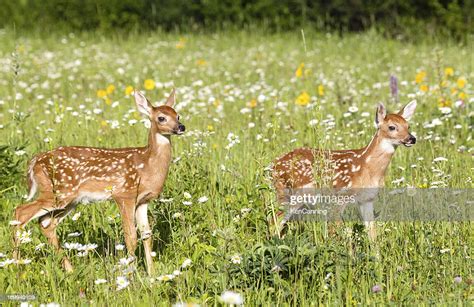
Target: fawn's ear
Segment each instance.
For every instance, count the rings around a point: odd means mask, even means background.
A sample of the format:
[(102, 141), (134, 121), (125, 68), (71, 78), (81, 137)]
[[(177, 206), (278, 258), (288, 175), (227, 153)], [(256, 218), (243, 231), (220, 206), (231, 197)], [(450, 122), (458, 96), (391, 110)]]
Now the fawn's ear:
[(413, 115), (415, 111), (417, 104), (416, 100), (413, 100), (413, 101), (409, 103), (403, 108), (399, 111), (398, 115), (402, 116), (408, 122)]
[(375, 119), (375, 123), (376, 127), (379, 127), (380, 123), (385, 119), (386, 115), (386, 110), (383, 104), (381, 103), (379, 103), (377, 107), (377, 109)]
[(172, 107), (174, 105), (176, 96), (175, 92), (175, 88), (173, 88), (165, 104), (167, 106)]
[(140, 91), (136, 90), (135, 89), (134, 94), (135, 100), (138, 111), (143, 114), (149, 116), (151, 115), (152, 106), (146, 98)]

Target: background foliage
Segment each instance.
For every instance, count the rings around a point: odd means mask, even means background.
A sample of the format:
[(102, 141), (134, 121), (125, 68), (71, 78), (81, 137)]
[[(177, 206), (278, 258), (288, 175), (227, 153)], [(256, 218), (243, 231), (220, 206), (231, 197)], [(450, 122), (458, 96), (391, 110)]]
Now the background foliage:
[(167, 30), (182, 29), (199, 29), (214, 30), (231, 27), (239, 28), (243, 26), (258, 25), (276, 31), (293, 29), (303, 26), (310, 26), (321, 30), (358, 31), (374, 27), (378, 28), (388, 35), (412, 35), (422, 30), (452, 35), (463, 40), (472, 29), (472, 17), (474, 9), (474, 2), (461, 0), (415, 0), (387, 0), (339, 0), (333, 1), (283, 0), (279, 1), (265, 0), (195, 0), (191, 1), (183, 0), (55, 0), (46, 1), (24, 0), (16, 1), (0, 0), (0, 26), (31, 30), (59, 29), (72, 30), (99, 30), (107, 31), (118, 29), (128, 31), (136, 29), (149, 30), (160, 28)]

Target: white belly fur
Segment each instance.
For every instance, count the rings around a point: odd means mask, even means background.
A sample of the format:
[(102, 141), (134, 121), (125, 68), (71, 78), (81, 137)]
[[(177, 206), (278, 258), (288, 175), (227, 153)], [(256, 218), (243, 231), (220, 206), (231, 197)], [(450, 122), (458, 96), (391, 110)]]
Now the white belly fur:
[(81, 192), (79, 196), (72, 202), (77, 203), (84, 203), (86, 204), (91, 202), (100, 201), (106, 200), (111, 198), (111, 193), (109, 192), (89, 192), (85, 191), (87, 192)]

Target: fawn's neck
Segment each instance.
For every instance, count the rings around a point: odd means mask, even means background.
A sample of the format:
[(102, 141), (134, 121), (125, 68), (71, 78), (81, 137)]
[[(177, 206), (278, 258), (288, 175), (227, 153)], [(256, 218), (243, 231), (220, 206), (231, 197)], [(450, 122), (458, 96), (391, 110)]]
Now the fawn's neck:
[(150, 166), (157, 169), (160, 173), (164, 171), (167, 172), (171, 158), (171, 142), (169, 136), (160, 134), (154, 126), (150, 130), (148, 138), (148, 145), (146, 151), (146, 157)]
[(371, 141), (366, 147), (362, 149), (360, 160), (362, 163), (362, 169), (367, 169), (370, 175), (376, 178), (380, 178), (385, 176), (385, 173), (389, 165), (396, 148), (391, 142), (384, 138), (380, 134), (379, 129)]
[(139, 202), (145, 202), (158, 196), (161, 192), (168, 174), (169, 167), (171, 159), (171, 145), (169, 136), (165, 136), (157, 132), (157, 128), (153, 126), (150, 130), (148, 143), (142, 156), (143, 162), (141, 165), (141, 169), (140, 173), (142, 189), (137, 197)]

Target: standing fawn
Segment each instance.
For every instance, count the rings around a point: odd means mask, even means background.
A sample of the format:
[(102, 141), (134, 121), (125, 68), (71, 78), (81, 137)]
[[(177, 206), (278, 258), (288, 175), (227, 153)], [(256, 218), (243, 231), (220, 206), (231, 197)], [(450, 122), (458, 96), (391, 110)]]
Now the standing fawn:
[[(325, 150), (306, 148), (299, 148), (284, 155), (275, 161), (272, 174), (279, 202), (283, 202), (287, 199), (288, 193), (293, 193), (299, 189), (322, 188), (314, 181), (323, 177), (329, 178), (329, 185), (337, 191), (344, 191), (355, 194), (365, 188), (365, 195), (356, 197), (362, 218), (367, 228), (370, 240), (375, 240), (376, 234), (373, 207), (373, 202), (377, 195), (377, 189), (383, 187), (385, 174), (397, 146), (402, 145), (409, 147), (416, 143), (416, 138), (410, 134), (408, 121), (414, 113), (416, 106), (416, 100), (405, 106), (398, 114), (387, 114), (384, 106), (379, 104), (376, 112), (375, 121), (377, 130), (369, 145), (361, 149), (349, 150)], [(278, 235), (291, 216), (287, 214), (278, 226)], [(320, 160), (324, 166), (318, 167)]]
[[(16, 208), (15, 215), (17, 225), (14, 234), (15, 258), (18, 258), (19, 246), (18, 232), (31, 220), (39, 218), (40, 229), (57, 251), (62, 250), (55, 231), (57, 226), (78, 203), (82, 202), (112, 199), (117, 203), (121, 215), (127, 251), (133, 258), (137, 245), (136, 222), (143, 241), (148, 275), (153, 273), (151, 229), (147, 217), (148, 202), (158, 197), (161, 192), (168, 173), (171, 157), (171, 149), (170, 136), (184, 134), (185, 126), (180, 123), (178, 114), (172, 107), (175, 101), (174, 89), (163, 106), (155, 107), (137, 90), (134, 95), (138, 110), (149, 118), (151, 125), (148, 138), (148, 143), (145, 147), (110, 149), (87, 147), (60, 147), (51, 151), (36, 155), (29, 164), (28, 173), (29, 201), (39, 192), (36, 200)], [(72, 266), (68, 258), (64, 257), (62, 261), (64, 269), (72, 272)]]

